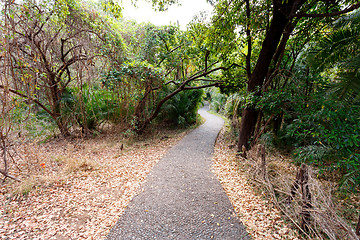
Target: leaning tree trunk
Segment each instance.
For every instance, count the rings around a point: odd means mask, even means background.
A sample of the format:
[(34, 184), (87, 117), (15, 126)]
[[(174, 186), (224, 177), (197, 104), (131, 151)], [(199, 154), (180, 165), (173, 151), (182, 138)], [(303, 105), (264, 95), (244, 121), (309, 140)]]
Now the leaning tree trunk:
[[(283, 33), (286, 26), (290, 21), (288, 17), (293, 9), (294, 5), (297, 4), (297, 9), (301, 4), (297, 1), (289, 1), (284, 5), (279, 2), (281, 1), (274, 1), (274, 9), (272, 21), (264, 40), (262, 46), (256, 65), (248, 81), (247, 93), (255, 93), (255, 95), (260, 96), (261, 94), (261, 89), (274, 55), (279, 44)], [(250, 145), (249, 141), (254, 132), (257, 120), (258, 112), (253, 105), (243, 109), (242, 115), (238, 145), (238, 151), (241, 152), (244, 146), (247, 150)]]

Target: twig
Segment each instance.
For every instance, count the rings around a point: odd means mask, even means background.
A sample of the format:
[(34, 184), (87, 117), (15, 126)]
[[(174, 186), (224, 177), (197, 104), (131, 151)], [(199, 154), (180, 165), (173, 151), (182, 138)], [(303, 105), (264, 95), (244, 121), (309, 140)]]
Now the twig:
[(10, 178), (16, 181), (21, 182), (21, 180), (7, 173), (0, 169), (0, 173), (4, 175), (5, 179), (4, 177), (3, 181), (7, 180), (6, 179), (6, 178)]
[(359, 214), (359, 218), (356, 229), (356, 235), (359, 236), (360, 236), (360, 216)]

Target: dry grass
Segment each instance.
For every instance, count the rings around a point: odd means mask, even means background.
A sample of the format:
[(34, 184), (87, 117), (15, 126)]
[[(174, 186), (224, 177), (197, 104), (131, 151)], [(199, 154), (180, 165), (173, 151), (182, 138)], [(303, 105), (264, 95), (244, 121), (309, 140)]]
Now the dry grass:
[(13, 165), (10, 171), (23, 181), (19, 183), (9, 180), (2, 184), (0, 190), (0, 239), (103, 239), (124, 210), (151, 169), (167, 150), (171, 146), (184, 136), (185, 132), (173, 131), (162, 131), (142, 139), (126, 139), (122, 136), (113, 133), (103, 134), (94, 138), (86, 139), (61, 140), (57, 139), (44, 144), (29, 143), (23, 144), (14, 142), (18, 156), (13, 152), (16, 161), (20, 171)]
[(256, 188), (250, 180), (248, 170), (244, 161), (240, 161), (236, 156), (236, 152), (235, 148), (229, 148), (229, 146), (233, 146), (234, 142), (230, 139), (225, 127), (223, 128), (217, 140), (214, 155), (213, 170), (224, 188), (240, 219), (253, 239), (299, 239), (297, 232), (291, 229), (291, 225), (286, 224), (281, 215), (280, 211), (275, 208), (271, 201), (266, 199), (266, 192)]
[[(332, 182), (319, 179), (317, 171), (307, 165), (308, 173), (308, 186), (311, 198), (311, 207), (308, 211), (310, 215), (310, 223), (307, 229), (301, 229), (301, 213), (304, 209), (304, 198), (301, 187), (291, 193), (299, 168), (292, 164), (290, 159), (285, 158), (279, 154), (274, 153), (266, 155), (266, 164), (264, 168), (258, 155), (258, 151), (255, 147), (249, 154), (248, 160), (245, 159), (249, 175), (257, 187), (266, 193), (271, 201), (293, 225), (301, 234), (304, 239), (329, 239), (334, 240), (341, 239), (358, 240), (354, 230), (339, 214), (340, 207), (334, 201), (334, 195), (337, 185)], [(265, 171), (265, 177), (261, 174)]]
[(228, 148), (235, 145), (229, 130), (223, 128), (216, 145), (215, 154), (214, 169), (242, 221), (254, 239), (327, 239), (336, 240), (341, 239), (358, 240), (354, 230), (359, 214), (360, 196), (349, 193), (339, 198), (336, 184), (319, 178), (319, 173), (314, 169), (308, 166), (308, 185), (311, 195), (310, 223), (309, 228), (306, 232), (301, 230), (300, 223), (300, 214), (304, 207), (302, 191), (298, 188), (292, 196), (291, 191), (299, 168), (291, 163), (291, 159), (274, 152), (266, 154), (265, 169), (257, 147), (247, 153), (248, 159), (236, 158), (235, 149)]

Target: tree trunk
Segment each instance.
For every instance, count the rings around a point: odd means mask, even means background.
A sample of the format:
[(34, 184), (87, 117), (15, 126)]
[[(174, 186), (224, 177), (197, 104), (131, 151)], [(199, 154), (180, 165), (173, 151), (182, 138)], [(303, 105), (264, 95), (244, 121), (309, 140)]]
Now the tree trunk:
[(48, 80), (50, 87), (51, 101), (52, 111), (53, 115), (52, 116), (56, 122), (59, 129), (61, 133), (64, 137), (70, 136), (69, 129), (61, 114), (61, 98), (62, 92), (63, 91), (59, 90), (59, 86), (56, 80), (56, 74), (49, 71), (48, 76)]
[(60, 115), (59, 117), (55, 119), (57, 125), (60, 131), (61, 135), (62, 135), (65, 137), (71, 136), (70, 135), (69, 129), (66, 123), (63, 123), (65, 122), (61, 119)]
[[(270, 66), (272, 60), (280, 41), (286, 26), (289, 22), (290, 13), (296, 8), (300, 7), (301, 4), (296, 0), (294, 1), (288, 1), (284, 4), (281, 4), (281, 1), (274, 1), (273, 18), (269, 30), (266, 35), (256, 64), (253, 72), (249, 78), (247, 92), (249, 93), (254, 92), (256, 96), (261, 96), (261, 89)], [(258, 112), (253, 105), (244, 109), (242, 115), (239, 138), (238, 145), (238, 151), (241, 152), (243, 146), (249, 149), (249, 141), (254, 132), (257, 120)]]
[(278, 136), (280, 131), (284, 113), (280, 113), (282, 114), (275, 115), (274, 119), (273, 120), (273, 133), (277, 139)]
[(240, 131), (238, 147), (238, 152), (242, 152), (243, 146), (248, 150), (250, 145), (249, 141), (251, 136), (253, 135), (257, 119), (258, 113), (258, 111), (253, 108), (245, 108), (242, 113), (241, 123), (240, 127)]
[(146, 120), (148, 118), (145, 113), (145, 110), (146, 104), (148, 101), (148, 99), (152, 91), (152, 81), (150, 80), (146, 83), (146, 87), (145, 92), (143, 97), (138, 103), (135, 109), (135, 113), (134, 113), (136, 121), (136, 124), (133, 126), (135, 131), (141, 132), (146, 126), (147, 125)]

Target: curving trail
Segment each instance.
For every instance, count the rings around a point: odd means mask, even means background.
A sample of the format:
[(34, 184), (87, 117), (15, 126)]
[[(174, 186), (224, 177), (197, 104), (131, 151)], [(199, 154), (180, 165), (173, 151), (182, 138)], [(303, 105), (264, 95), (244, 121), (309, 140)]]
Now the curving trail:
[(215, 140), (224, 122), (221, 118), (208, 113), (205, 107), (198, 111), (206, 119), (206, 123), (197, 128), (185, 137), (175, 146), (169, 150), (165, 157), (161, 159), (148, 176), (142, 190), (131, 202), (116, 224), (111, 230), (106, 239), (207, 239), (250, 239), (242, 224), (236, 216), (232, 206), (222, 187), (214, 174), (210, 171)]

